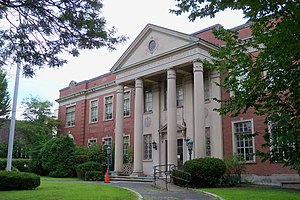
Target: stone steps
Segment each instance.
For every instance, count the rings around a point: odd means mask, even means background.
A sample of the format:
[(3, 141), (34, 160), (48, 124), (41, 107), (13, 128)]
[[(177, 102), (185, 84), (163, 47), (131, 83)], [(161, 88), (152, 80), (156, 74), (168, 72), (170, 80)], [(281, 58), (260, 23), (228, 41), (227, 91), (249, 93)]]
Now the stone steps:
[(124, 181), (139, 182), (153, 182), (153, 177), (145, 177), (129, 176), (114, 176), (110, 177), (110, 180), (113, 181)]

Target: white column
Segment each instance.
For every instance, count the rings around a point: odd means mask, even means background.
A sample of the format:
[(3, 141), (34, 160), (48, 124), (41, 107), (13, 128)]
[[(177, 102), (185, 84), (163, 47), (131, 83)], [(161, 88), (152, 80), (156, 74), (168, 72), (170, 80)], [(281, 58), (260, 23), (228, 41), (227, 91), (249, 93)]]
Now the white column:
[(124, 87), (123, 85), (119, 85), (117, 86), (116, 97), (116, 115), (115, 134), (115, 173), (118, 173), (123, 171), (123, 142), (124, 122)]
[(203, 71), (203, 67), (201, 63), (199, 62), (195, 62), (193, 63), (194, 75), (194, 132), (195, 130), (194, 139), (194, 157), (197, 158), (201, 157), (205, 157), (205, 120), (204, 99), (204, 88)]
[(177, 115), (176, 94), (176, 74), (174, 69), (169, 69), (167, 72), (167, 130), (168, 150), (167, 148), (168, 154), (168, 164), (175, 164), (177, 167)]
[(143, 122), (144, 102), (143, 85), (143, 81), (140, 79), (136, 79), (135, 82), (135, 106), (134, 127), (134, 164), (133, 175), (138, 175), (143, 173), (143, 161), (142, 156), (143, 148)]

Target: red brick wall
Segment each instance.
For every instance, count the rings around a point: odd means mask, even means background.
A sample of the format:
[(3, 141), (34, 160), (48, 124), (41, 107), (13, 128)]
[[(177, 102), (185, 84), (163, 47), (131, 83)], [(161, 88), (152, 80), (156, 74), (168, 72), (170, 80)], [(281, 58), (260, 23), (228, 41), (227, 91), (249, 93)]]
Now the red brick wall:
[[(233, 154), (233, 150), (232, 137), (233, 137), (232, 130), (232, 121), (240, 121), (241, 117), (244, 120), (253, 119), (253, 123), (254, 131), (260, 134), (254, 138), (255, 148), (263, 151), (268, 151), (268, 148), (261, 148), (262, 144), (264, 144), (264, 140), (263, 135), (265, 131), (266, 125), (264, 122), (265, 118), (264, 116), (258, 116), (254, 115), (254, 109), (250, 108), (246, 114), (242, 114), (237, 117), (232, 118), (228, 116), (223, 116), (222, 119), (223, 132), (224, 150), (224, 158)], [(247, 173), (252, 174), (258, 174), (262, 175), (267, 174), (296, 174), (296, 172), (287, 168), (283, 168), (282, 164), (266, 162), (262, 162), (260, 157), (256, 156), (256, 162), (247, 164)], [(222, 88), (221, 93), (222, 99), (228, 98), (230, 94), (223, 89)]]
[[(75, 117), (75, 127), (65, 127), (66, 121), (66, 106), (60, 106), (59, 109), (58, 115), (60, 123), (58, 134), (65, 134), (69, 132), (74, 136), (75, 141), (77, 145), (82, 145), (86, 146), (88, 143), (88, 139), (96, 138), (98, 143), (102, 144), (102, 137), (112, 137), (112, 142), (114, 143), (115, 118), (116, 110), (116, 92), (111, 92), (113, 93), (108, 93), (91, 98), (75, 102), (71, 102), (76, 104)], [(70, 88), (66, 88), (60, 91), (60, 98), (70, 94), (75, 93), (85, 88), (89, 89), (115, 80), (115, 74), (106, 74), (78, 84), (75, 86), (74, 90), (70, 90)], [(130, 135), (130, 146), (133, 147), (133, 130), (134, 103), (134, 89), (126, 89), (126, 91), (130, 91), (131, 96), (130, 99), (131, 103), (130, 108), (130, 116), (124, 118), (124, 132), (126, 135)], [(113, 95), (113, 120), (104, 120), (104, 97)], [(90, 100), (98, 100), (98, 122), (94, 123), (90, 123)]]

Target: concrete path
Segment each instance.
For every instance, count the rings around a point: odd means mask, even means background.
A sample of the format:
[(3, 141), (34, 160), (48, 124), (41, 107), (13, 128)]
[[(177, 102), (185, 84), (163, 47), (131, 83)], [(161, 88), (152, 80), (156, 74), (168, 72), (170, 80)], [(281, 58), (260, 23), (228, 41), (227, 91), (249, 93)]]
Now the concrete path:
[(162, 189), (155, 188), (152, 183), (147, 182), (143, 183), (139, 182), (121, 181), (112, 181), (109, 183), (105, 183), (115, 186), (127, 188), (136, 192), (143, 196), (143, 200), (210, 200), (214, 199), (214, 198), (205, 194), (196, 192), (190, 189), (182, 188), (173, 185), (169, 185), (169, 190), (171, 191), (167, 191)]

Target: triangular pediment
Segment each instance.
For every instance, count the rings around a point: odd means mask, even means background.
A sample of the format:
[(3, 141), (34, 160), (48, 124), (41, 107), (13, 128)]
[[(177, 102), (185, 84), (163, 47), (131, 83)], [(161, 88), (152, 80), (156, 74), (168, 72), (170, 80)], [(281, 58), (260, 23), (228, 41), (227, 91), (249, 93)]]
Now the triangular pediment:
[(167, 53), (199, 41), (199, 39), (193, 36), (172, 30), (151, 24), (148, 24), (131, 44), (111, 69), (112, 73), (121, 69), (125, 69), (130, 66), (134, 65), (134, 64), (153, 59), (154, 58)]
[[(185, 131), (186, 130), (186, 126), (184, 122), (183, 124), (177, 124), (177, 131)], [(167, 124), (165, 124), (161, 126), (158, 132), (161, 133), (167, 133)]]

